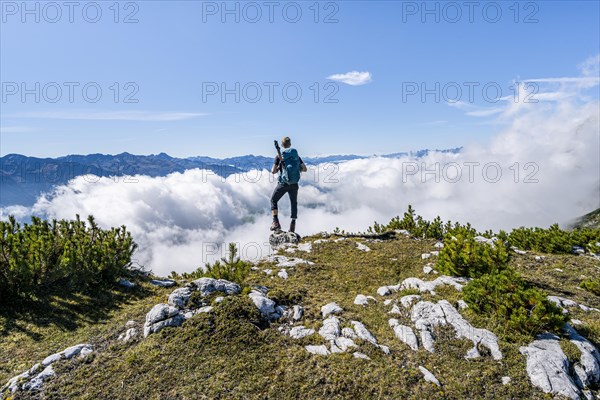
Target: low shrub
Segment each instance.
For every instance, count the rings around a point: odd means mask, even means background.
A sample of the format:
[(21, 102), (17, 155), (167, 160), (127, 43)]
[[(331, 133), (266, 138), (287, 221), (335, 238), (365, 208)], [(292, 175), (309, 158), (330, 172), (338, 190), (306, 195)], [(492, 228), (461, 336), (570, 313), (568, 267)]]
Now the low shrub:
[(77, 215), (76, 220), (44, 220), (33, 216), (31, 224), (20, 225), (13, 216), (9, 216), (8, 221), (0, 221), (0, 300), (17, 297), (41, 296), (59, 287), (62, 293), (87, 290), (100, 284), (114, 282), (117, 278), (128, 274), (131, 263), (131, 257), (137, 246), (125, 227), (106, 229), (99, 228), (92, 215), (88, 217), (87, 224)]
[(228, 257), (224, 257), (212, 263), (208, 263), (203, 267), (199, 267), (194, 271), (190, 273), (183, 273), (180, 275), (172, 271), (170, 277), (174, 279), (178, 279), (181, 278), (190, 280), (204, 277), (208, 277), (216, 279), (223, 279), (237, 283), (243, 286), (246, 278), (250, 272), (251, 263), (242, 260), (237, 256), (238, 250), (235, 243), (230, 243)]
[(506, 268), (509, 260), (509, 254), (504, 244), (500, 240), (495, 240), (493, 245), (475, 240), (475, 238), (468, 230), (464, 230), (455, 236), (447, 235), (444, 248), (440, 252), (438, 259), (436, 263), (436, 268), (442, 273), (447, 275), (462, 276), (476, 278), (485, 274), (498, 272)]
[(527, 284), (519, 274), (510, 267), (495, 273), (483, 275), (469, 282), (463, 289), (464, 299), (476, 313), (494, 315), (504, 321), (508, 327), (522, 333), (535, 334), (544, 331), (558, 331), (563, 325), (567, 319), (560, 308), (548, 300), (544, 292)]
[(596, 295), (600, 296), (600, 280), (596, 279), (596, 280), (589, 278), (580, 283), (580, 287)]

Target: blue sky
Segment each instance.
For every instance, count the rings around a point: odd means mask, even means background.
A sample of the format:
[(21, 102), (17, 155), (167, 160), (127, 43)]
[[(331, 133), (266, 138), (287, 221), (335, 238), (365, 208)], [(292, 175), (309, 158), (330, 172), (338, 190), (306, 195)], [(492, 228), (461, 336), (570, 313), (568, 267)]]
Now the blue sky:
[[(2, 1), (0, 79), (2, 83), (0, 155), (15, 153), (44, 157), (72, 154), (129, 152), (137, 154), (165, 153), (180, 157), (199, 155), (222, 156), (272, 153), (272, 139), (288, 134), (303, 154), (376, 154), (428, 148), (450, 148), (473, 142), (485, 142), (504, 126), (492, 113), (476, 116), (472, 109), (493, 109), (498, 86), (504, 96), (512, 95), (512, 82), (530, 79), (576, 77), (582, 73), (578, 66), (600, 52), (599, 1), (481, 2), (471, 11), (461, 2), (427, 2), (432, 13), (424, 15), (423, 2), (382, 1), (304, 2), (226, 2), (230, 9), (238, 8), (238, 23), (235, 14), (224, 14), (223, 2), (179, 1), (120, 2), (118, 16), (113, 2), (78, 2), (72, 11), (58, 1), (58, 9), (33, 1), (25, 3), (40, 13), (24, 14), (22, 2)], [(344, 84), (344, 73), (361, 72), (362, 84)], [(231, 93), (221, 100), (221, 85), (234, 91), (239, 82), (239, 103)], [(434, 91), (421, 99), (421, 84)], [(449, 105), (445, 98), (458, 99), (460, 107)], [(467, 82), (474, 86), (473, 99), (469, 99)], [(302, 89), (302, 96), (294, 103), (295, 88)], [(269, 21), (269, 4), (273, 4), (273, 21)], [(408, 95), (407, 90), (417, 87), (420, 93)], [(254, 24), (256, 8), (263, 13)], [(206, 90), (216, 88), (220, 91), (210, 96)], [(32, 92), (22, 97), (23, 85)], [(274, 88), (272, 102), (269, 98), (269, 86)], [(255, 87), (262, 89), (262, 96), (257, 98)], [(69, 100), (69, 87), (73, 87), (73, 98)], [(326, 102), (328, 95), (338, 103)], [(597, 85), (590, 94), (597, 97)], [(488, 87), (486, 100), (482, 87)], [(452, 91), (459, 86), (463, 94)], [(96, 97), (96, 87), (103, 93)]]

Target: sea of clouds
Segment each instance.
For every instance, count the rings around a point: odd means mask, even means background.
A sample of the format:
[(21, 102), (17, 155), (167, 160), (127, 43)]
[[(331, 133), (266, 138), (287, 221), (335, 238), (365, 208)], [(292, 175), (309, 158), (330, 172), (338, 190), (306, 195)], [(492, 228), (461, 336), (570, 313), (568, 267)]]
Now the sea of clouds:
[[(479, 115), (494, 114), (493, 121), (501, 128), (489, 144), (469, 143), (457, 154), (434, 152), (422, 158), (391, 158), (374, 157), (341, 163), (312, 166), (303, 176), (299, 196), (298, 231), (302, 236), (338, 228), (350, 231), (365, 231), (374, 221), (386, 222), (394, 216), (401, 215), (411, 203), (418, 213), (430, 219), (438, 215), (444, 220), (471, 222), (477, 229), (509, 229), (520, 226), (547, 226), (556, 222), (564, 224), (578, 216), (600, 207), (600, 131), (598, 98), (586, 96), (590, 88), (598, 88), (597, 57), (594, 69), (585, 64), (580, 77), (536, 80), (540, 88), (537, 103), (523, 103), (505, 99), (501, 109), (477, 111)], [(236, 242), (244, 259), (255, 259), (269, 253), (268, 239), (270, 222), (269, 199), (276, 182), (270, 172), (256, 170), (223, 178), (210, 171), (196, 169), (161, 177), (135, 176), (125, 182), (121, 179), (79, 177), (60, 187), (52, 194), (42, 196), (32, 208), (10, 207), (2, 210), (2, 215), (15, 214), (22, 217), (31, 213), (48, 217), (73, 219), (76, 213), (84, 217), (92, 213), (100, 225), (105, 227), (126, 225), (139, 245), (135, 261), (163, 277), (171, 271), (187, 272), (224, 255), (227, 242)], [(286, 195), (280, 203), (281, 222), (286, 230), (289, 221), (289, 202)]]

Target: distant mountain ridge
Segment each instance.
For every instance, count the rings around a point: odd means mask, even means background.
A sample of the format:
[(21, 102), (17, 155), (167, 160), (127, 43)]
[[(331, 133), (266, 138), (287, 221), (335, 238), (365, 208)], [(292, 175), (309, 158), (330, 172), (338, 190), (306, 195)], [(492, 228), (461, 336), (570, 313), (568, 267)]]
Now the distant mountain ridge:
[[(225, 158), (217, 158), (202, 156), (182, 158), (172, 157), (165, 153), (146, 155), (136, 155), (126, 152), (115, 155), (101, 154), (70, 155), (53, 158), (45, 158), (31, 157), (19, 154), (8, 154), (0, 158), (0, 207), (11, 205), (32, 206), (40, 194), (51, 190), (54, 186), (66, 184), (69, 180), (84, 175), (94, 175), (102, 177), (123, 177), (137, 175), (144, 175), (155, 177), (197, 168), (210, 170), (223, 177), (253, 169), (269, 169), (273, 161), (273, 157), (250, 155)], [(335, 163), (358, 159), (364, 159), (370, 157), (355, 155), (331, 155), (319, 157), (303, 157), (304, 162), (308, 164), (316, 164), (330, 162)], [(448, 153), (459, 153), (461, 148), (442, 150), (420, 150), (415, 152), (395, 153), (381, 156), (393, 158), (404, 156), (422, 157), (433, 151)]]

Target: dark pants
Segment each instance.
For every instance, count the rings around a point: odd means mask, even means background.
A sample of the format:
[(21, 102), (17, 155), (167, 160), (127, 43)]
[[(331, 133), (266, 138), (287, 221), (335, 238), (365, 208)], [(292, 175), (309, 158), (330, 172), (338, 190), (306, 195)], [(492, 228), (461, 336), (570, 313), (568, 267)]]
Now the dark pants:
[(279, 183), (273, 192), (271, 199), (271, 210), (277, 210), (278, 208), (277, 203), (285, 193), (288, 193), (289, 195), (291, 206), (291, 218), (296, 220), (297, 216), (297, 197), (299, 185), (297, 184), (292, 184)]

